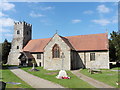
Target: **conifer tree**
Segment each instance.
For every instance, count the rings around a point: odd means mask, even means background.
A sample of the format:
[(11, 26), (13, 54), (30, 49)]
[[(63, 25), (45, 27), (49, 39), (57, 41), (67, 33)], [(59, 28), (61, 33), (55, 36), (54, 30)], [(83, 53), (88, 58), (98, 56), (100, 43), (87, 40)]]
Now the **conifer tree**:
[(2, 44), (2, 64), (6, 64), (7, 62), (8, 57), (11, 47), (11, 43), (8, 42), (6, 38), (5, 40)]
[(109, 38), (109, 43), (110, 57), (110, 61), (115, 61), (120, 62), (120, 33), (118, 32), (113, 31), (110, 35), (111, 35), (110, 40)]

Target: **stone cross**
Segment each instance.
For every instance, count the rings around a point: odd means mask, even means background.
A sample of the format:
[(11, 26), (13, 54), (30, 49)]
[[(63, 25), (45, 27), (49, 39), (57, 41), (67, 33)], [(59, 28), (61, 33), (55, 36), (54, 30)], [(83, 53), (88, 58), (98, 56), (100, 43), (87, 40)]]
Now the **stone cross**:
[(62, 71), (63, 69), (64, 60), (65, 56), (63, 52), (62, 51), (61, 59), (62, 57)]
[(56, 30), (56, 34), (58, 34), (58, 30)]

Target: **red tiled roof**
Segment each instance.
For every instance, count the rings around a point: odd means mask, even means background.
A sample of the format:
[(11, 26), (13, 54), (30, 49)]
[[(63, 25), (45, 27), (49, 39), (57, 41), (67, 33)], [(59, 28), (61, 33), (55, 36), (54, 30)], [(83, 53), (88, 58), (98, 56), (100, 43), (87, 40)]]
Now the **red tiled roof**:
[(46, 38), (44, 39), (38, 39), (30, 40), (27, 45), (23, 48), (23, 51), (36, 52), (43, 52), (43, 49), (47, 44), (51, 38)]
[(104, 34), (94, 34), (86, 35), (72, 36), (66, 37), (74, 48), (75, 48), (76, 51), (81, 51), (96, 50), (108, 50), (108, 37), (106, 33), (102, 33)]
[[(108, 50), (108, 38), (106, 33), (102, 33), (104, 34), (98, 34), (82, 35), (74, 36), (62, 37), (60, 36), (71, 49), (73, 49), (73, 48), (77, 51), (87, 51), (91, 50), (89, 51), (94, 50)], [(41, 52), (45, 51), (43, 50), (44, 48), (50, 40), (52, 38), (46, 38), (44, 39), (40, 39), (30, 40), (27, 45), (23, 48), (23, 51), (36, 52)]]

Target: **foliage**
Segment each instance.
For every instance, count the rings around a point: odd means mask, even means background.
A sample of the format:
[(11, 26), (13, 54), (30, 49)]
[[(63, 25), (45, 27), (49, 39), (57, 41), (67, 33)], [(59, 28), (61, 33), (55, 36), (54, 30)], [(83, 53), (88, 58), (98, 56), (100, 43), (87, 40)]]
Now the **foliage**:
[(5, 64), (7, 63), (8, 56), (11, 48), (11, 43), (8, 42), (6, 38), (4, 42), (3, 41), (0, 51), (1, 49), (1, 53), (0, 54), (3, 54), (0, 56), (2, 56), (1, 60), (2, 59), (1, 61), (3, 61), (0, 63)]
[(111, 36), (109, 40), (109, 44), (110, 56), (110, 61), (120, 61), (120, 33), (114, 31), (110, 34)]
[[(117, 67), (117, 70), (115, 71), (111, 71), (111, 69), (105, 70), (102, 69), (102, 71), (101, 69), (102, 73), (90, 74), (87, 69), (83, 69), (79, 72), (81, 73), (92, 78), (105, 83), (109, 85), (117, 88), (119, 86), (116, 85), (116, 81), (118, 81), (118, 70), (117, 72), (118, 68)], [(114, 70), (113, 68), (112, 70)], [(116, 69), (116, 68), (115, 67), (115, 69)]]
[(20, 68), (22, 69), (29, 73), (44, 79), (51, 81), (55, 83), (57, 83), (65, 87), (70, 88), (89, 88), (89, 89), (90, 90), (90, 88), (93, 88), (94, 88), (94, 87), (90, 85), (86, 82), (80, 79), (76, 76), (74, 75), (69, 71), (67, 71), (68, 76), (72, 78), (70, 79), (57, 79), (56, 76), (57, 76), (59, 71), (58, 70), (56, 71), (50, 71), (46, 70), (41, 67), (36, 67), (36, 69), (41, 70), (36, 72), (31, 72), (29, 71), (30, 67), (26, 67), (24, 68)]
[(0, 66), (2, 63), (2, 43), (0, 43)]

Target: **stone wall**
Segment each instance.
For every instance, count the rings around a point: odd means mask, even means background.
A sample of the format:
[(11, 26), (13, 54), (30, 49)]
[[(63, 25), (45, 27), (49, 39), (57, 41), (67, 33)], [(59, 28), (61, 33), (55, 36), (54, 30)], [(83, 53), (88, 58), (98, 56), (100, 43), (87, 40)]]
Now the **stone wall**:
[[(109, 69), (109, 51), (99, 51), (95, 52), (79, 52), (79, 55), (82, 61), (86, 68), (96, 68)], [(90, 61), (90, 53), (95, 53), (95, 61)]]
[[(19, 65), (19, 62), (18, 57), (20, 56), (20, 52), (22, 52), (22, 48), (26, 45), (29, 40), (31, 40), (32, 25), (30, 24), (25, 23), (27, 22), (16, 22), (18, 23), (14, 23), (14, 31), (12, 43), (10, 52), (8, 57), (8, 61), (7, 64), (12, 65)], [(17, 33), (19, 30), (19, 34)]]
[(18, 57), (21, 55), (20, 52), (16, 52), (12, 51), (9, 53), (8, 60), (7, 64), (12, 65), (19, 65), (19, 61)]
[(78, 69), (83, 68), (85, 67), (82, 61), (81, 56), (82, 55), (79, 55), (77, 51), (71, 51), (71, 69), (74, 70)]
[(57, 44), (60, 48), (60, 56), (62, 55), (62, 51), (64, 53), (65, 57), (63, 61), (64, 65), (63, 63), (63, 69), (66, 70), (70, 70), (71, 68), (70, 53), (70, 49), (68, 45), (61, 39), (61, 37), (56, 34), (54, 36), (47, 45), (44, 50), (44, 69), (53, 70), (61, 70), (62, 68), (62, 58), (52, 58), (52, 49), (55, 44)]
[[(37, 66), (40, 66), (40, 62), (41, 63), (41, 67), (43, 67), (43, 62), (44, 58), (43, 57), (43, 53), (34, 53), (36, 54), (32, 54), (35, 59), (35, 60), (37, 64)], [(37, 54), (41, 54), (41, 59), (37, 59)]]

